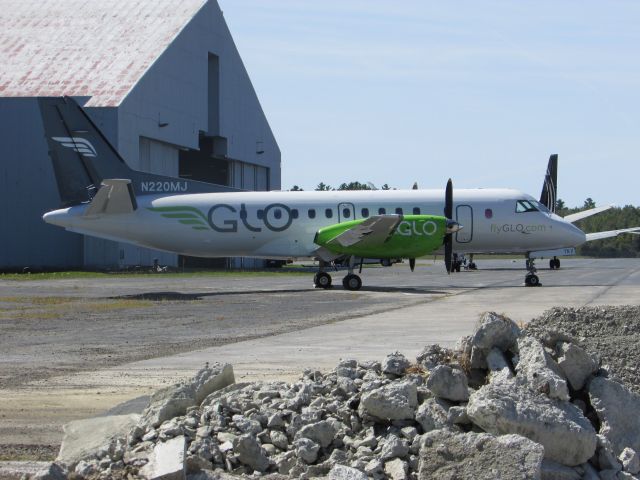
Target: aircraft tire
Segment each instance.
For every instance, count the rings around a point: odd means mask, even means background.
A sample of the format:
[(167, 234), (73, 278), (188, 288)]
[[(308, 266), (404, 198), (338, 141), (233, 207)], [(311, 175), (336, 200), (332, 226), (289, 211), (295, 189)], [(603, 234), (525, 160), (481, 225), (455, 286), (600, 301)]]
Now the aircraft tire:
[(557, 258), (555, 260), (555, 267), (556, 269), (560, 269), (560, 260), (561, 259)]
[(549, 262), (549, 266), (551, 270), (555, 269), (556, 267), (556, 263), (554, 259), (550, 259)]
[(324, 272), (319, 272), (314, 275), (314, 287), (319, 288), (327, 289), (331, 287), (332, 282), (332, 278), (328, 273)]
[(344, 277), (342, 282), (345, 289), (352, 291), (355, 291), (360, 289), (362, 285), (362, 282), (359, 276), (354, 274), (349, 274)]
[(530, 287), (535, 286), (539, 286), (540, 284), (538, 276), (533, 274), (530, 274), (525, 277), (525, 285)]

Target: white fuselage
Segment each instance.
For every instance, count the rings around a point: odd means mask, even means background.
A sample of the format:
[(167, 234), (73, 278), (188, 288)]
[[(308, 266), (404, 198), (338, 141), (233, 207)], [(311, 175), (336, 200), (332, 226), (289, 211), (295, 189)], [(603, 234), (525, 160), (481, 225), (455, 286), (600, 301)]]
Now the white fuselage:
[[(247, 257), (295, 259), (312, 257), (319, 246), (313, 243), (316, 232), (322, 227), (385, 213), (444, 215), (444, 190), (378, 190), (371, 191), (285, 192), (257, 192), (141, 195), (137, 197), (138, 208), (132, 213), (120, 214), (85, 215), (87, 204), (45, 213), (45, 221), (76, 232), (191, 256), (210, 257), (242, 256)], [(575, 246), (585, 242), (585, 233), (556, 215), (543, 211), (518, 212), (516, 207), (519, 200), (535, 201), (532, 197), (516, 190), (500, 189), (456, 189), (454, 193), (453, 219), (465, 227), (454, 235), (454, 253), (521, 253)]]

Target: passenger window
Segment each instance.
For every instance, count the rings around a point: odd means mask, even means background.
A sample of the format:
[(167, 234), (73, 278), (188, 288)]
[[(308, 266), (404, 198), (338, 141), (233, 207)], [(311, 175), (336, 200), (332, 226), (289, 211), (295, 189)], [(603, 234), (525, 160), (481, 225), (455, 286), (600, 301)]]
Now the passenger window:
[(293, 219), (297, 219), (299, 215), (298, 210), (296, 209), (292, 209), (291, 212), (291, 216)]
[(361, 212), (361, 216), (364, 218), (368, 218), (369, 216), (369, 209), (367, 208), (362, 208)]
[(343, 212), (342, 213), (344, 218), (350, 218), (351, 214), (351, 212), (349, 208), (343, 208)]
[(332, 218), (333, 216), (333, 214), (332, 209), (328, 208), (325, 211), (326, 218)]
[(316, 213), (315, 209), (309, 209), (308, 212), (308, 216), (310, 219), (314, 219), (316, 217)]
[(396, 208), (395, 211), (396, 214), (401, 215), (403, 214), (403, 209), (401, 208)]
[(386, 209), (384, 208), (379, 208), (378, 212), (380, 216), (381, 215), (387, 214), (386, 213)]
[(420, 215), (421, 213), (421, 209), (418, 207), (414, 207), (413, 210), (413, 214), (416, 215)]

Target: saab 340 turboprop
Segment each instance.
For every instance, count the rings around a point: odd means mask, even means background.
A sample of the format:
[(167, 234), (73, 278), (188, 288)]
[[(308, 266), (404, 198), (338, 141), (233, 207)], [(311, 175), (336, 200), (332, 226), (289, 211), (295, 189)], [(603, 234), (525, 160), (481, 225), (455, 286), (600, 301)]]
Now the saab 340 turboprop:
[[(319, 259), (320, 267), (314, 278), (316, 287), (331, 287), (331, 277), (325, 269), (332, 261), (341, 260), (348, 264), (348, 274), (342, 279), (345, 289), (358, 290), (363, 283), (353, 269), (366, 258), (387, 259), (408, 258), (412, 271), (417, 258), (444, 247), (446, 269), (451, 272), (453, 252), (531, 252), (579, 245), (585, 241), (585, 234), (575, 226), (552, 213), (532, 197), (516, 190), (502, 189), (459, 189), (454, 193), (450, 180), (445, 190), (411, 190), (302, 192), (252, 192), (180, 178), (169, 177), (131, 170), (73, 98), (39, 98), (46, 136), (62, 202), (61, 208), (44, 214), (45, 221), (74, 232), (190, 256), (209, 257), (237, 256), (274, 259)], [(532, 269), (526, 276), (526, 285), (537, 285), (539, 281)]]

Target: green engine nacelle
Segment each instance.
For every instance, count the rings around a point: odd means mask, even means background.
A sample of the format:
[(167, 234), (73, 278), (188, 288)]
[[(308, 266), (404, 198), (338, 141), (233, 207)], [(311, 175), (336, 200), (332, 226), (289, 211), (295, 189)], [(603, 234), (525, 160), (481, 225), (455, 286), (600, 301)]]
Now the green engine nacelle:
[[(339, 237), (352, 229), (357, 229), (359, 225), (369, 219), (364, 219), (345, 222), (322, 228), (317, 232), (315, 239), (316, 244), (336, 254), (352, 255), (364, 258), (416, 258), (431, 253), (442, 246), (444, 237), (447, 232), (447, 220), (444, 216), (424, 215), (405, 215), (388, 235), (373, 235), (370, 240), (367, 235), (362, 235), (361, 240), (350, 245), (345, 245)], [(378, 237), (374, 242), (373, 237)]]

